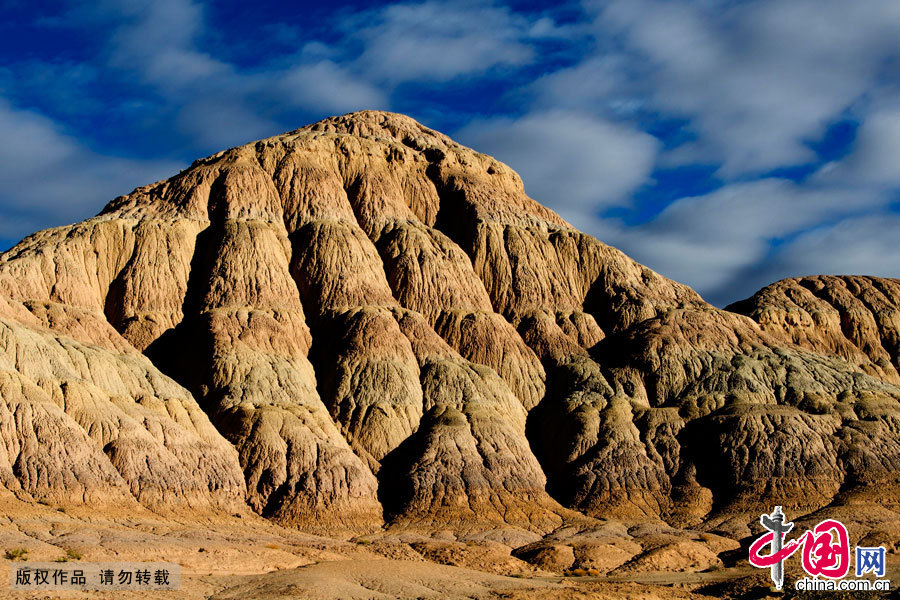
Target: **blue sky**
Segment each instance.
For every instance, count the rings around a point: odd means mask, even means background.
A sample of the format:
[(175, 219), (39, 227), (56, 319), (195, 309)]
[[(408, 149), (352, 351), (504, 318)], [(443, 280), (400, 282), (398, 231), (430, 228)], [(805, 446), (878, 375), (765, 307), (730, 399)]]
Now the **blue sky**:
[(900, 277), (900, 93), (900, 4), (895, 0), (767, 0), (755, 1), (617, 0), (546, 4), (521, 2), (304, 3), (171, 0), (102, 0), (90, 3), (3, 1), (0, 37), (0, 250), (35, 230), (80, 220), (98, 212), (107, 201), (136, 187), (171, 175), (201, 156), (331, 116), (369, 107), (403, 112), (511, 165), (523, 176), (528, 193), (581, 228), (666, 275), (691, 285), (713, 303), (724, 305), (782, 277), (821, 273), (850, 273)]

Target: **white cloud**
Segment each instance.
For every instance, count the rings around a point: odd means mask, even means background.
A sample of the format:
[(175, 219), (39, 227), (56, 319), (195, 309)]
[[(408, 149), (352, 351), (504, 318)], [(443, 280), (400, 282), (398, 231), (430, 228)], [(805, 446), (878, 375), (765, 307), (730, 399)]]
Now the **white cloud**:
[(523, 176), (526, 192), (537, 200), (555, 209), (565, 218), (575, 223), (589, 221), (601, 208), (625, 203), (633, 190), (644, 183), (652, 170), (659, 143), (654, 137), (626, 126), (582, 114), (558, 111), (533, 113), (516, 120), (500, 119), (473, 122), (455, 135), (460, 141), (492, 155), (508, 164)]
[[(514, 11), (486, 0), (409, 2), (380, 7), (337, 22), (334, 43), (304, 40), (300, 29), (280, 29), (278, 36), (299, 46), (296, 53), (248, 69), (204, 50), (208, 35), (204, 6), (198, 0), (101, 0), (74, 11), (55, 26), (87, 26), (105, 33), (105, 52), (96, 64), (147, 87), (147, 122), (157, 120), (189, 140), (190, 152), (213, 151), (304, 124), (322, 116), (365, 108), (388, 108), (396, 90), (427, 90), (430, 98), (440, 86), (535, 67), (546, 68), (576, 51), (585, 54), (576, 64), (551, 72), (509, 93), (505, 100), (521, 103), (522, 117), (484, 117), (455, 134), (461, 141), (504, 160), (521, 173), (528, 192), (575, 224), (720, 303), (751, 292), (774, 277), (817, 271), (890, 270), (892, 230), (897, 218), (880, 212), (900, 181), (895, 157), (900, 155), (900, 117), (894, 84), (900, 63), (900, 4), (893, 0), (869, 0), (849, 6), (840, 0), (762, 0), (738, 3), (721, 0), (585, 0), (590, 23), (560, 25), (548, 17)], [(0, 104), (0, 160), (5, 192), (0, 235), (48, 223), (36, 215), (51, 213), (59, 220), (73, 220), (95, 211), (110, 197), (173, 171), (173, 165), (114, 158), (94, 152), (39, 115)], [(654, 166), (694, 164), (720, 164), (724, 188), (703, 196), (677, 200), (648, 222), (635, 226), (596, 218), (606, 207), (630, 207), (633, 192), (650, 179)], [(747, 182), (767, 170), (805, 163), (816, 158), (808, 145), (848, 111), (861, 122), (852, 154), (801, 184), (775, 179)], [(640, 129), (653, 121), (682, 118), (695, 140), (672, 149)], [(550, 60), (541, 49), (571, 44)], [(452, 107), (453, 101), (432, 108), (433, 114)]]
[[(451, 3), (434, 1), (391, 5), (356, 15), (342, 23), (343, 38), (332, 47), (311, 40), (291, 56), (278, 58), (277, 63), (253, 69), (242, 69), (199, 49), (206, 27), (203, 6), (191, 0), (141, 0), (132, 3), (106, 2), (82, 18), (107, 20), (111, 33), (107, 47), (107, 64), (121, 71), (134, 73), (140, 81), (153, 87), (178, 113), (175, 119), (180, 131), (204, 144), (209, 150), (277, 133), (284, 115), (304, 112), (314, 118), (362, 109), (388, 108), (390, 88), (404, 81), (446, 81), (462, 76), (477, 76), (501, 66), (520, 66), (535, 58), (528, 40), (563, 35), (548, 19), (528, 19), (486, 2)], [(348, 55), (358, 45), (362, 53), (354, 59)], [(287, 128), (303, 125), (297, 121)]]
[(625, 56), (614, 54), (602, 54), (589, 57), (573, 66), (555, 71), (540, 77), (529, 86), (529, 90), (534, 96), (534, 106), (546, 110), (598, 111), (602, 113), (630, 113), (646, 104), (639, 99), (633, 84), (629, 81), (631, 65)]
[(175, 124), (181, 133), (190, 137), (193, 146), (208, 151), (216, 151), (280, 133), (282, 128), (275, 121), (253, 110), (252, 105), (243, 94), (236, 96), (226, 94), (218, 95), (202, 89), (195, 97), (180, 106), (175, 117)]
[[(574, 26), (558, 26), (550, 17), (524, 16), (486, 0), (455, 3), (433, 0), (415, 3), (393, 4), (356, 14), (331, 24), (339, 38), (329, 45), (310, 39), (292, 55), (276, 57), (253, 68), (242, 67), (203, 49), (203, 43), (209, 39), (204, 5), (196, 0), (102, 0), (70, 10), (65, 18), (51, 20), (54, 27), (83, 27), (105, 32), (100, 60), (109, 69), (151, 89), (156, 119), (163, 120), (201, 152), (214, 151), (293, 128), (325, 116), (363, 109), (389, 109), (393, 88), (404, 82), (445, 82), (459, 78), (482, 76), (499, 68), (516, 68), (537, 59), (532, 42), (573, 35)], [(278, 36), (301, 39), (298, 29), (282, 30)]]
[[(586, 4), (594, 20), (596, 50), (576, 64), (544, 75), (526, 87), (532, 113), (521, 121), (495, 120), (465, 127), (463, 140), (500, 157), (519, 171), (530, 194), (559, 211), (579, 227), (620, 248), (664, 274), (694, 286), (716, 304), (732, 300), (802, 266), (832, 272), (839, 267), (865, 271), (866, 252), (823, 251), (812, 242), (871, 248), (886, 246), (884, 239), (852, 244), (837, 234), (848, 228), (861, 235), (869, 216), (884, 210), (892, 189), (900, 187), (900, 119), (893, 82), (900, 59), (900, 5), (890, 0), (873, 0), (849, 9), (840, 0), (770, 0), (736, 3), (720, 1), (605, 0)], [(600, 220), (595, 216), (610, 205), (631, 203), (630, 193), (649, 177), (655, 155), (657, 165), (721, 164), (718, 174), (725, 187), (700, 197), (678, 199), (646, 223), (631, 227), (621, 220)], [(862, 121), (851, 156), (802, 183), (778, 179), (752, 180), (761, 173), (817, 160), (809, 144), (822, 138), (828, 126), (849, 112)], [(673, 148), (640, 146), (640, 132), (620, 124), (661, 119), (683, 119), (694, 139)], [(588, 123), (604, 123), (627, 136), (593, 133)], [(562, 127), (545, 115), (579, 115), (575, 120), (561, 119)], [(887, 227), (877, 227), (870, 235), (891, 237)], [(814, 260), (801, 261), (804, 252), (818, 253)], [(616, 145), (597, 141), (621, 138)]]
[(0, 98), (0, 207), (0, 239), (18, 239), (38, 229), (80, 220), (98, 212), (110, 200), (137, 187), (171, 175), (182, 165), (167, 161), (140, 161), (107, 156), (93, 152), (61, 130), (54, 122), (36, 113), (16, 109)]
[(317, 62), (297, 65), (286, 70), (277, 85), (287, 94), (291, 94), (294, 102), (310, 110), (320, 112), (344, 113), (364, 109), (378, 109), (386, 107), (388, 103), (386, 96), (376, 88), (360, 79), (330, 60), (324, 59)]
[[(285, 114), (307, 111), (316, 115), (387, 106), (384, 93), (330, 59), (315, 42), (300, 50), (294, 60), (246, 71), (198, 49), (206, 27), (203, 6), (190, 0), (142, 0), (135, 2), (103, 1), (75, 8), (62, 18), (46, 22), (53, 27), (84, 27), (104, 32), (107, 37), (100, 40), (105, 51), (97, 63), (150, 87), (157, 95), (152, 113), (141, 112), (142, 119), (159, 119), (189, 140), (194, 152), (213, 151), (306, 124), (306, 119), (281, 126)], [(182, 164), (170, 160), (144, 161), (110, 156), (96, 152), (65, 132), (61, 126), (39, 113), (18, 109), (0, 96), (0, 180), (3, 189), (0, 210), (0, 239), (17, 239), (37, 229), (83, 219), (99, 211), (107, 201), (138, 186), (172, 175)], [(41, 63), (30, 64), (30, 73)]]
[(652, 220), (639, 226), (627, 227), (615, 222), (594, 223), (591, 228), (603, 240), (614, 245), (664, 275), (692, 286), (709, 301), (719, 305), (747, 294), (772, 281), (760, 278), (772, 273), (760, 267), (772, 259), (772, 240), (791, 238), (815, 227), (828, 227), (842, 219), (854, 218), (884, 207), (887, 201), (882, 195), (850, 189), (815, 188), (780, 179), (766, 179), (752, 182), (731, 184), (706, 195), (679, 199), (671, 204)]
[(199, 81), (208, 81), (215, 78), (226, 78), (234, 76), (234, 69), (229, 65), (195, 49), (195, 44), (204, 27), (204, 18), (202, 6), (189, 0), (154, 0), (116, 3), (109, 7), (110, 15), (118, 19), (118, 26), (112, 33), (109, 44), (110, 64), (115, 67), (134, 70), (146, 81), (172, 92), (183, 91), (192, 87)]
[(900, 5), (892, 0), (875, 0), (854, 4), (852, 10), (841, 0), (767, 0), (741, 3), (644, 0), (615, 0), (593, 3), (600, 55), (607, 64), (615, 64), (616, 88), (598, 99), (597, 91), (610, 86), (606, 83), (563, 85), (598, 61), (598, 57), (549, 77), (539, 86), (544, 102), (582, 103), (583, 107), (607, 110), (606, 104), (626, 93), (665, 115), (687, 118), (698, 137), (693, 146), (672, 155), (671, 162), (696, 161), (721, 162), (724, 176), (757, 172), (807, 162), (814, 158), (806, 142), (820, 138), (828, 124), (880, 84), (885, 66), (900, 58)]
[[(277, 63), (254, 68), (241, 68), (200, 49), (206, 30), (204, 10), (200, 4), (191, 0), (139, 0), (135, 2), (104, 2), (72, 15), (70, 26), (82, 22), (103, 25), (110, 33), (105, 45), (105, 62), (109, 67), (150, 87), (161, 99), (161, 115), (175, 124), (177, 130), (203, 151), (215, 151), (306, 124), (293, 120), (299, 112), (310, 115), (307, 119), (365, 108), (385, 108), (388, 102), (384, 93), (346, 65), (336, 63), (329, 56), (329, 49), (316, 42), (308, 43), (293, 56), (281, 58)], [(292, 119), (287, 126), (281, 124), (288, 118)]]
[(900, 187), (900, 109), (893, 107), (886, 107), (875, 110), (868, 115), (858, 129), (851, 154), (839, 162), (828, 164), (816, 175), (816, 180), (826, 184), (851, 184), (864, 187)]
[(900, 245), (896, 244), (897, 234), (900, 229), (900, 215), (893, 213), (876, 213), (860, 217), (843, 220), (832, 226), (812, 230), (800, 236), (782, 251), (765, 269), (765, 276), (773, 280), (789, 276), (820, 274), (849, 274), (900, 277)]
[(352, 76), (343, 68), (326, 58), (270, 71), (236, 74), (216, 80), (211, 87), (198, 86), (190, 98), (181, 103), (176, 119), (179, 130), (191, 136), (192, 140), (207, 149), (216, 150), (266, 137), (305, 125), (307, 121), (282, 124), (282, 113), (287, 109), (304, 112), (311, 115), (307, 120), (365, 109), (384, 109), (389, 104), (384, 94), (372, 86)]
[(390, 5), (363, 15), (348, 25), (354, 27), (353, 36), (364, 44), (364, 50), (359, 59), (360, 70), (375, 78), (395, 83), (406, 81), (448, 81), (457, 77), (481, 75), (497, 67), (526, 65), (535, 58), (533, 48), (525, 42), (529, 36), (543, 37), (557, 35), (556, 29), (543, 19), (533, 23), (505, 8), (482, 2), (452, 3), (431, 0), (426, 2)]

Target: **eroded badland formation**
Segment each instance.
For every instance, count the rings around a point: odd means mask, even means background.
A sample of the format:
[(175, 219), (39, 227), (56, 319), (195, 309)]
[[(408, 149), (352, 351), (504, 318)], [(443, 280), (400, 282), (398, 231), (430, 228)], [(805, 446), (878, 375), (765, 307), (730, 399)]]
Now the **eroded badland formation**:
[(833, 515), (849, 525), (853, 543), (887, 546), (892, 569), (900, 528), (900, 281), (865, 277), (814, 277), (777, 282), (725, 311), (575, 228), (525, 195), (520, 178), (507, 166), (397, 114), (361, 111), (200, 159), (182, 173), (113, 200), (100, 215), (78, 224), (34, 234), (0, 257), (0, 464), (1, 546), (27, 548), (31, 558), (51, 559), (74, 547), (88, 560), (170, 560), (184, 564), (186, 598), (393, 597), (497, 597), (526, 598), (739, 596), (768, 585), (768, 573), (747, 567), (746, 546), (760, 532), (759, 515), (780, 504), (799, 528)]

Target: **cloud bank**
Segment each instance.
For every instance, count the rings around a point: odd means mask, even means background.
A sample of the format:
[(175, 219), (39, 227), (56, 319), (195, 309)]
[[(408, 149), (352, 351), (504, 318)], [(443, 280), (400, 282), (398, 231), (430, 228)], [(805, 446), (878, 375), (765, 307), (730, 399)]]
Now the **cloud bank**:
[(819, 273), (867, 273), (900, 277), (900, 257), (892, 242), (898, 221), (900, 134), (900, 5), (893, 0), (872, 0), (852, 6), (838, 0), (763, 0), (752, 2), (665, 0), (589, 0), (537, 9), (484, 0), (401, 2), (357, 9), (311, 6), (302, 15), (289, 7), (245, 7), (186, 0), (103, 0), (92, 4), (71, 3), (54, 16), (18, 8), (21, 55), (10, 56), (0, 71), (0, 239), (8, 243), (33, 230), (87, 217), (116, 195), (168, 175), (198, 156), (294, 128), (328, 115), (366, 108), (401, 110), (509, 164), (522, 175), (527, 191), (578, 227), (620, 248), (662, 273), (687, 283), (717, 305), (731, 302), (780, 277)]

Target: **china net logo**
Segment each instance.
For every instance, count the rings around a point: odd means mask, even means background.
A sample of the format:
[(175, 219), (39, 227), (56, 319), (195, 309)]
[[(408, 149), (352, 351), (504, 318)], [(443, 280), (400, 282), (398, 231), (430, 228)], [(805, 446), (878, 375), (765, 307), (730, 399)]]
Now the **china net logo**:
[[(786, 540), (786, 535), (792, 531), (794, 524), (786, 521), (780, 505), (771, 514), (761, 514), (760, 522), (767, 532), (754, 541), (749, 550), (749, 562), (757, 568), (769, 568), (776, 589), (781, 590), (784, 582), (784, 561), (799, 551), (803, 568), (808, 576), (796, 581), (794, 585), (797, 590), (852, 591), (886, 591), (890, 589), (890, 581), (883, 578), (885, 574), (885, 548), (856, 546), (852, 555), (847, 529), (840, 521), (829, 519), (821, 521), (814, 528), (791, 540)], [(855, 567), (855, 579), (846, 579), (850, 571), (852, 557)], [(858, 579), (868, 574), (874, 575), (875, 579)]]

